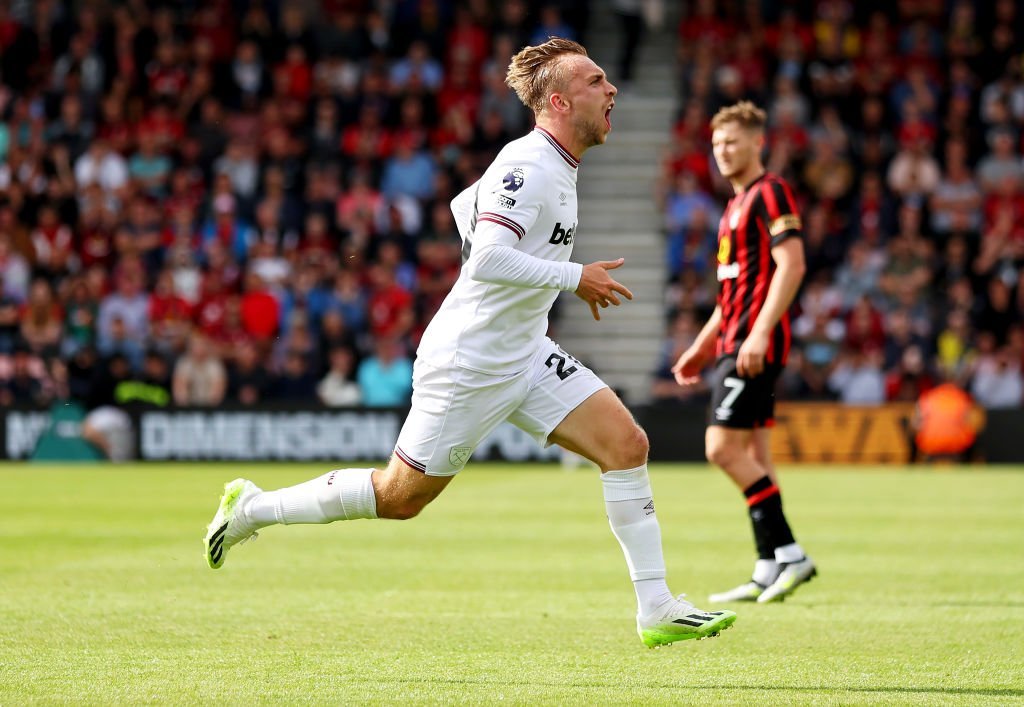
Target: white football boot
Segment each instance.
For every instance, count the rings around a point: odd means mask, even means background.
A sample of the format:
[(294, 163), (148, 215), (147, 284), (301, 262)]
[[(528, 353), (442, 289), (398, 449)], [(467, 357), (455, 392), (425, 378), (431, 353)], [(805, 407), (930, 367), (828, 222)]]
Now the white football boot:
[(719, 593), (709, 595), (709, 602), (715, 604), (738, 602), (752, 602), (757, 601), (767, 587), (752, 579), (748, 582), (740, 585), (732, 589)]
[(778, 578), (762, 592), (757, 599), (758, 604), (784, 600), (786, 596), (790, 595), (802, 584), (808, 582), (818, 573), (813, 561), (808, 555), (796, 562), (780, 564), (780, 572)]

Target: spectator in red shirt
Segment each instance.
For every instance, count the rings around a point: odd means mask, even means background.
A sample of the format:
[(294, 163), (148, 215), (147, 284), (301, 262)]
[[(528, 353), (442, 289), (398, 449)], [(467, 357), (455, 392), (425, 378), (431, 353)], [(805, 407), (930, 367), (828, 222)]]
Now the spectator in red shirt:
[[(477, 24), (469, 10), (459, 5), (455, 10), (454, 25), (448, 35), (448, 51), (446, 61), (446, 65), (453, 70), (460, 65), (466, 67), (480, 67), (486, 59), (489, 52), (489, 34)], [(473, 87), (478, 90), (479, 85)]]
[(308, 100), (312, 90), (312, 69), (309, 63), (305, 48), (299, 44), (292, 44), (287, 47), (285, 54), (285, 60), (275, 68), (275, 72), (285, 78), (286, 91), (285, 95), (292, 99), (304, 102)]
[(165, 268), (158, 275), (149, 304), (150, 334), (156, 346), (163, 351), (180, 351), (184, 349), (186, 340), (191, 329), (192, 309), (188, 302), (175, 291), (173, 271)]
[(734, 28), (727, 22), (717, 16), (715, 0), (698, 0), (693, 8), (693, 13), (682, 19), (679, 25), (679, 35), (682, 40), (681, 46), (692, 46), (699, 41), (707, 41), (717, 46), (725, 46), (734, 33)]
[(245, 278), (244, 293), (241, 300), (241, 320), (244, 331), (256, 340), (264, 342), (268, 341), (277, 334), (279, 327), (280, 306), (276, 298), (268, 292), (265, 285), (259, 276), (252, 272), (248, 272)]
[(304, 261), (314, 263), (321, 263), (335, 255), (337, 247), (332, 238), (328, 228), (328, 220), (323, 214), (314, 212), (306, 216), (304, 232), (299, 241), (298, 251)]
[(215, 338), (219, 337), (224, 327), (225, 313), (225, 305), (227, 297), (223, 280), (214, 273), (208, 273), (203, 276), (202, 293), (200, 301), (193, 311), (193, 320), (200, 329), (209, 336)]
[(184, 122), (171, 110), (176, 103), (177, 96), (173, 98), (165, 98), (155, 103), (152, 109), (138, 125), (138, 133), (152, 136), (158, 149), (165, 152), (176, 149), (185, 135)]
[(125, 108), (123, 98), (115, 93), (110, 93), (103, 98), (100, 104), (101, 118), (97, 136), (107, 141), (111, 148), (123, 156), (127, 156), (132, 151), (134, 136), (134, 131), (131, 124), (125, 117)]
[(149, 91), (152, 95), (168, 97), (172, 99), (178, 96), (184, 89), (188, 81), (188, 73), (180, 61), (180, 48), (176, 40), (169, 38), (165, 38), (158, 43), (153, 61), (146, 67), (146, 77)]
[(411, 329), (415, 319), (413, 307), (413, 297), (408, 291), (397, 284), (394, 270), (382, 265), (372, 265), (370, 272), (372, 288), (368, 304), (370, 331), (376, 337), (404, 337)]
[(885, 333), (881, 315), (871, 304), (867, 297), (863, 297), (857, 301), (846, 318), (846, 347), (855, 351), (882, 351), (885, 341)]
[(223, 302), (223, 318), (222, 325), (214, 338), (221, 356), (226, 360), (233, 360), (239, 347), (250, 343), (256, 346), (262, 353), (269, 349), (271, 343), (270, 339), (257, 341), (246, 329), (242, 317), (242, 296), (233, 294), (227, 296)]
[(437, 102), (438, 110), (442, 116), (448, 111), (458, 109), (464, 111), (471, 122), (476, 123), (481, 99), (481, 95), (477, 86), (478, 65), (461, 62), (453, 64), (445, 79), (442, 89), (438, 93)]
[(73, 239), (73, 232), (67, 224), (61, 222), (59, 212), (54, 204), (48, 203), (40, 207), (36, 227), (31, 234), (31, 240), (34, 252), (34, 264), (36, 270), (51, 277), (66, 273), (72, 265), (74, 260)]
[(926, 367), (925, 358), (920, 347), (914, 345), (905, 349), (897, 366), (890, 370), (885, 380), (886, 396), (887, 401), (898, 401), (909, 402), (916, 401), (920, 396), (933, 388), (936, 383)]
[(81, 267), (85, 269), (97, 264), (107, 269), (113, 265), (114, 251), (113, 244), (113, 230), (118, 214), (106, 208), (106, 201), (103, 197), (101, 187), (95, 184), (86, 191), (87, 195), (83, 202), (78, 227), (76, 251)]
[(781, 11), (778, 23), (766, 29), (765, 34), (765, 46), (773, 54), (779, 53), (781, 45), (788, 40), (795, 40), (804, 55), (808, 55), (812, 52), (814, 45), (814, 35), (808, 26), (800, 21), (797, 11), (792, 8), (786, 8)]
[(391, 153), (392, 147), (392, 137), (390, 131), (384, 127), (378, 106), (371, 104), (366, 104), (360, 110), (358, 123), (350, 126), (343, 132), (341, 140), (341, 148), (343, 153), (350, 158), (358, 156), (374, 159), (383, 159)]

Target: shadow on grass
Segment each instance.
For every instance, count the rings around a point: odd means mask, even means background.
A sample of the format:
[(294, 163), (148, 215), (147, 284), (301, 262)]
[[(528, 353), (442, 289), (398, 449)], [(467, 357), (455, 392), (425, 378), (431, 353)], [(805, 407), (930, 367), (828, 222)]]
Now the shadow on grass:
[[(1004, 609), (1008, 608), (1015, 609), (1024, 608), (1024, 601), (975, 600), (955, 601), (944, 601), (931, 602), (925, 601), (890, 601), (884, 602), (883, 607), (930, 607), (953, 608), (995, 608)], [(789, 608), (798, 608), (810, 611), (818, 608), (838, 606), (847, 607), (860, 605), (878, 607), (879, 603), (876, 599), (866, 600), (859, 601), (842, 600), (828, 601), (816, 601), (804, 602), (798, 606), (791, 604)]]
[[(681, 689), (726, 691), (747, 691), (840, 692), (890, 694), (933, 694), (957, 696), (1002, 697), (1024, 697), (1024, 689), (1002, 688), (883, 687), (858, 687), (794, 685), (790, 686), (756, 685), (686, 685), (670, 683), (644, 685), (647, 689)], [(561, 682), (475, 679), (471, 678), (396, 678), (358, 679), (351, 682), (380, 684), (385, 683), (416, 684), (474, 685), (503, 687), (549, 687), (572, 688), (623, 688), (619, 683), (565, 681)]]
[(925, 605), (935, 607), (961, 608), (968, 607), (1003, 608), (1024, 608), (1024, 602), (1020, 601), (1006, 601), (1004, 602), (992, 600), (981, 600), (975, 601), (953, 602), (955, 601), (926, 603)]

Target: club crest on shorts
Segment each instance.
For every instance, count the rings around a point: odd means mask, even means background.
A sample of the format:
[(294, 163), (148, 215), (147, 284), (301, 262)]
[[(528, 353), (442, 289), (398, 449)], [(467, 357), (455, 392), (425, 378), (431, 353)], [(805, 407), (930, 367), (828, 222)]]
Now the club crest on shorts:
[(523, 168), (516, 167), (509, 172), (504, 176), (502, 181), (504, 190), (510, 192), (516, 192), (524, 185), (525, 175)]
[(456, 447), (452, 447), (449, 454), (449, 462), (453, 465), (459, 466), (467, 463), (472, 453), (472, 447), (466, 446), (460, 446)]

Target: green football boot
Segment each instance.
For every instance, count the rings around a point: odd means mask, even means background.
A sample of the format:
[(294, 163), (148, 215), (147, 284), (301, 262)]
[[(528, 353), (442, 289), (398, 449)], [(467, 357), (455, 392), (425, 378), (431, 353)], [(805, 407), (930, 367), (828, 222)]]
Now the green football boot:
[(734, 612), (726, 610), (710, 612), (697, 609), (681, 596), (667, 603), (647, 617), (637, 616), (637, 629), (643, 643), (651, 648), (691, 639), (703, 639), (716, 636), (722, 631), (732, 626), (737, 617)]
[(263, 492), (254, 483), (244, 479), (236, 479), (225, 484), (216, 514), (208, 526), (204, 541), (204, 553), (207, 562), (212, 569), (218, 569), (223, 565), (228, 550), (235, 545), (257, 537), (255, 530), (246, 520), (242, 511), (246, 502), (254, 495)]

